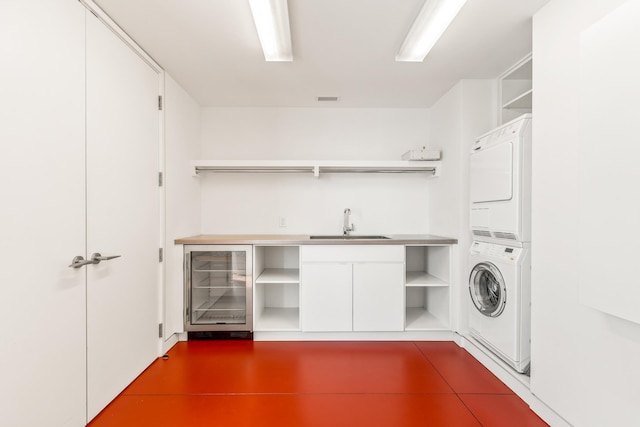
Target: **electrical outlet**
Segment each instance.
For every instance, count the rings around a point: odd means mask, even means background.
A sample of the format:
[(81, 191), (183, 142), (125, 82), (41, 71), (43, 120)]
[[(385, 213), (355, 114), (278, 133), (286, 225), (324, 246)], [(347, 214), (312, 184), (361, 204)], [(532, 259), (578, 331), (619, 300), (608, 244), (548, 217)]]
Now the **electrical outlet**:
[(278, 219), (278, 226), (282, 228), (286, 228), (287, 226), (287, 224), (286, 217), (282, 216), (281, 215)]

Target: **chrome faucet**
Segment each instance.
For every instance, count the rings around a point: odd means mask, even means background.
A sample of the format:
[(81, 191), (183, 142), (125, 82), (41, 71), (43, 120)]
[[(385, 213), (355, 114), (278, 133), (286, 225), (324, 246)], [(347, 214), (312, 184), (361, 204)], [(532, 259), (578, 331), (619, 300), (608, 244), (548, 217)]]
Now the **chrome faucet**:
[(354, 225), (350, 223), (350, 218), (351, 210), (347, 207), (344, 211), (344, 216), (343, 235), (348, 236), (351, 231), (354, 231)]

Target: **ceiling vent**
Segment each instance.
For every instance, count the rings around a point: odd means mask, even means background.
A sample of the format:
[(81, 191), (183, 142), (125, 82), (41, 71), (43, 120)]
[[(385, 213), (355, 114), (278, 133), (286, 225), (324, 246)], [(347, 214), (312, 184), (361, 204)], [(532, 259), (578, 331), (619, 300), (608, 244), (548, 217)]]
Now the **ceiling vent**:
[(339, 97), (335, 96), (318, 96), (317, 99), (318, 102), (337, 102), (339, 99)]

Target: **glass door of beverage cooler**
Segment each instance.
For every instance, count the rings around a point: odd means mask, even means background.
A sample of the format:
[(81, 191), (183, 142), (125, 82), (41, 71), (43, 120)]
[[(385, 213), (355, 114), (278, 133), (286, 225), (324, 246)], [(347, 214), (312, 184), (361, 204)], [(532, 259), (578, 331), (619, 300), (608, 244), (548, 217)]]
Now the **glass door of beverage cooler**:
[(185, 247), (186, 294), (185, 303), (185, 331), (252, 331), (252, 247), (243, 245), (193, 245)]

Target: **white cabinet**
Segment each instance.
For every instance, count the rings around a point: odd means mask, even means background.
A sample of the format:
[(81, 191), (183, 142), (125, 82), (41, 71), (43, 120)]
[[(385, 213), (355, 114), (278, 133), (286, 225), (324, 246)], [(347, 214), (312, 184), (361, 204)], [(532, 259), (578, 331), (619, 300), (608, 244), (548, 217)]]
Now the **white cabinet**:
[(405, 331), (427, 331), (450, 330), (451, 326), (451, 303), (449, 282), (451, 275), (451, 245), (433, 246), (406, 246), (406, 318)]
[(499, 113), (500, 123), (506, 123), (523, 114), (532, 112), (532, 56), (528, 55), (500, 76), (498, 77), (499, 103), (500, 109)]
[(402, 331), (404, 326), (402, 283), (404, 275), (404, 263), (396, 262), (389, 262), (379, 263), (353, 263), (353, 331)]
[(254, 265), (255, 277), (253, 305), (254, 331), (299, 331), (300, 329), (299, 254), (299, 246), (254, 246)]
[(403, 301), (404, 247), (396, 245), (373, 246), (351, 245), (337, 246), (301, 246), (301, 325), (303, 331), (327, 332), (338, 331), (403, 331)]
[(352, 263), (323, 262), (319, 263), (306, 262), (302, 264), (303, 278), (301, 301), (302, 307), (302, 330), (309, 332), (322, 332), (351, 331), (353, 327), (352, 314), (353, 297), (352, 286)]

